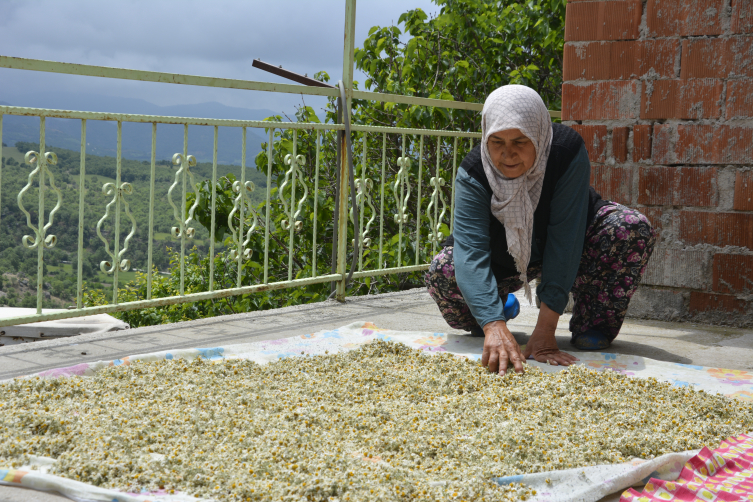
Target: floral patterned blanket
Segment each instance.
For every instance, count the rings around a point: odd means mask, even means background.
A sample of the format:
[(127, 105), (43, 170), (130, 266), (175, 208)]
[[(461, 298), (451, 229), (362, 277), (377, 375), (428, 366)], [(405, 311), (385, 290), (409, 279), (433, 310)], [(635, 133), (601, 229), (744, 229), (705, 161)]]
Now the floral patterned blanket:
[(753, 435), (740, 435), (724, 442), (714, 452), (705, 447), (694, 457), (687, 462), (677, 479), (673, 481), (668, 481), (651, 478), (641, 493), (631, 488), (622, 495), (620, 502), (688, 501), (702, 500), (707, 502), (724, 501), (753, 501)]

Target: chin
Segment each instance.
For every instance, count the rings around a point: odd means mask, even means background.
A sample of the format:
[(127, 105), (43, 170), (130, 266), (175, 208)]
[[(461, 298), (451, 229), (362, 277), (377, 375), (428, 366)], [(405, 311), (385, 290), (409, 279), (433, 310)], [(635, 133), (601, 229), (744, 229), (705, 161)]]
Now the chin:
[(506, 167), (498, 168), (503, 175), (508, 178), (513, 179), (518, 177), (524, 174), (528, 170), (522, 167), (518, 167), (511, 169)]

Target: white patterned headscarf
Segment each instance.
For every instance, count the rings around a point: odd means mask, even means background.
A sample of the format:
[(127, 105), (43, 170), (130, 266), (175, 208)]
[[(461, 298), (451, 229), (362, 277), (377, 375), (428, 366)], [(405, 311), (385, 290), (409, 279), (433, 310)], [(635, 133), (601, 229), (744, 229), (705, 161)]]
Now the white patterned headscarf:
[[(527, 269), (530, 261), (534, 214), (541, 194), (545, 172), (553, 136), (551, 119), (545, 104), (537, 92), (528, 87), (519, 85), (507, 85), (494, 90), (486, 100), (482, 112), (482, 159), (484, 170), (493, 192), (491, 210), (494, 216), (504, 225), (509, 253), (513, 256), (517, 270), (524, 285), (526, 298), (531, 302), (532, 295), (527, 276)], [(508, 129), (519, 129), (535, 145), (536, 157), (533, 166), (522, 175), (516, 178), (506, 178), (494, 165), (488, 151), (487, 142), (491, 134)]]

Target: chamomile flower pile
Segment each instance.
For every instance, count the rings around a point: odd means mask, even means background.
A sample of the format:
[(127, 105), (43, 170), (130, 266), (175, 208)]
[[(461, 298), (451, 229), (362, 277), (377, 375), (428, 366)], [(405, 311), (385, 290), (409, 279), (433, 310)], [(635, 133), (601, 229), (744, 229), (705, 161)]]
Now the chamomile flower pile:
[(240, 360), (216, 362), (176, 360), (111, 367), (91, 377), (17, 380), (0, 385), (0, 466), (20, 466), (35, 455), (57, 459), (51, 473), (95, 485), (126, 490), (172, 490), (218, 500), (350, 500), (354, 501), (403, 500), (524, 500), (534, 493), (520, 484), (498, 486), (496, 477), (619, 462), (716, 445), (725, 437), (753, 430), (753, 407), (740, 402), (651, 380), (630, 379), (610, 371), (597, 372), (578, 366), (550, 375), (529, 367), (524, 375), (495, 376), (477, 363), (449, 355), (430, 356), (399, 344), (377, 341), (354, 351), (323, 356), (290, 358), (265, 365)]

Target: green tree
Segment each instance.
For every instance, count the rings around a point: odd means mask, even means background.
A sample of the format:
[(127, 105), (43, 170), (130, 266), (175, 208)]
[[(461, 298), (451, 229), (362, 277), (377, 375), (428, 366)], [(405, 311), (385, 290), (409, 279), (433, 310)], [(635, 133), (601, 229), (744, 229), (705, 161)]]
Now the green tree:
[[(521, 84), (537, 89), (549, 109), (561, 109), (562, 57), (564, 38), (565, 0), (530, 0), (524, 1), (502, 0), (434, 0), (441, 8), (437, 16), (430, 19), (422, 9), (411, 10), (401, 15), (398, 22), (411, 37), (401, 43), (402, 30), (397, 26), (371, 28), (362, 48), (355, 50), (356, 66), (367, 75), (365, 86), (367, 90), (432, 98), (481, 103), (495, 88), (508, 84)], [(358, 113), (355, 120), (365, 124), (480, 131), (480, 114), (473, 112), (392, 104), (376, 105), (366, 102), (355, 102), (354, 107)]]

